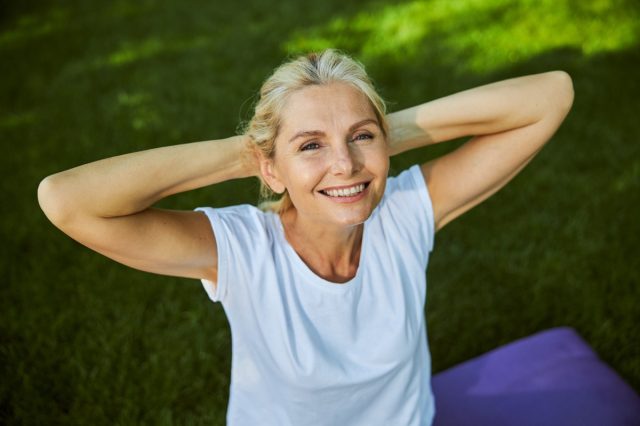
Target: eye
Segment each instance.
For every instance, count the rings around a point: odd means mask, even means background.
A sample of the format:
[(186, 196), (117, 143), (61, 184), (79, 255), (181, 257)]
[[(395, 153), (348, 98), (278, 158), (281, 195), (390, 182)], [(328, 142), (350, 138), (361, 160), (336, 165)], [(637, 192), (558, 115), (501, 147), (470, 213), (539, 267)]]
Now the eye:
[(314, 150), (319, 148), (321, 146), (316, 142), (309, 142), (304, 144), (300, 147), (300, 151)]
[(364, 140), (373, 139), (373, 136), (367, 133), (363, 133), (354, 137), (354, 141), (360, 140)]

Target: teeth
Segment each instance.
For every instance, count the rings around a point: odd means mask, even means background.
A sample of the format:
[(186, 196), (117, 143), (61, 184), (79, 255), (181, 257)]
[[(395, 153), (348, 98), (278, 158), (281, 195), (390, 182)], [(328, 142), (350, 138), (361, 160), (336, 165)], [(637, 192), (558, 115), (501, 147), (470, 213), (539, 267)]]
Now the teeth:
[(365, 187), (363, 183), (352, 187), (348, 188), (333, 190), (329, 190), (323, 191), (328, 195), (334, 197), (344, 197), (353, 196), (363, 191)]

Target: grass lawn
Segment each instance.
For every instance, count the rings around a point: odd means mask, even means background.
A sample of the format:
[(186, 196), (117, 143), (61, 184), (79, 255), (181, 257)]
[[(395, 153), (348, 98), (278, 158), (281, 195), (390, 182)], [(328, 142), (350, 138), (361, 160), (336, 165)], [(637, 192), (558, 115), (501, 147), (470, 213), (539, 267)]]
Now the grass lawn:
[[(336, 1), (310, 2), (249, 0), (233, 6), (231, 2), (149, 0), (125, 1), (41, 1), (0, 2), (0, 128), (2, 184), (0, 328), (0, 423), (11, 424), (224, 424), (230, 372), (230, 331), (221, 305), (210, 303), (198, 281), (158, 276), (129, 269), (82, 247), (52, 226), (37, 207), (36, 187), (46, 175), (100, 158), (166, 145), (231, 136), (251, 112), (251, 105), (262, 80), (290, 54), (330, 46), (341, 48), (362, 60), (393, 111), (494, 80), (563, 68), (573, 76), (576, 95), (573, 111), (550, 143), (527, 168), (502, 191), (438, 232), (428, 273), (427, 318), (434, 373), (513, 340), (553, 326), (572, 325), (623, 378), (640, 391), (640, 279), (640, 142), (640, 78), (640, 3), (630, 0), (532, 2), (501, 0)], [(233, 181), (164, 199), (163, 207), (189, 209), (202, 205), (221, 206), (258, 201), (257, 181)], [(392, 158), (392, 174), (455, 148), (460, 140)]]

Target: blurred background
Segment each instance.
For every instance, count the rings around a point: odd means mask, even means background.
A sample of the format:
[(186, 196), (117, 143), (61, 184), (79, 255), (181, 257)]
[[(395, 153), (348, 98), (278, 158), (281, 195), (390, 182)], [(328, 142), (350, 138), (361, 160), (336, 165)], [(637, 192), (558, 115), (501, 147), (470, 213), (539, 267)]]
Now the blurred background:
[[(241, 121), (249, 118), (259, 85), (277, 65), (296, 53), (328, 47), (340, 48), (363, 62), (392, 111), (492, 81), (560, 68), (572, 75), (576, 94), (573, 110), (552, 140), (529, 166), (502, 191), (438, 232), (428, 273), (427, 318), (434, 373), (513, 340), (557, 325), (573, 326), (608, 364), (638, 391), (640, 387), (639, 226), (640, 186), (640, 2), (633, 0), (416, 0), (412, 1), (332, 0), (313, 2), (249, 0), (237, 3), (198, 0), (0, 1), (0, 164), (2, 169), (0, 327), (0, 423), (8, 424), (224, 424), (230, 372), (230, 331), (221, 305), (210, 303), (198, 281), (152, 275), (127, 268), (82, 247), (52, 226), (37, 206), (36, 188), (44, 176), (94, 160), (153, 147), (232, 136)], [(243, 179), (163, 199), (162, 207), (183, 209), (258, 202), (258, 182)], [(392, 174), (456, 148), (459, 140), (393, 158)]]

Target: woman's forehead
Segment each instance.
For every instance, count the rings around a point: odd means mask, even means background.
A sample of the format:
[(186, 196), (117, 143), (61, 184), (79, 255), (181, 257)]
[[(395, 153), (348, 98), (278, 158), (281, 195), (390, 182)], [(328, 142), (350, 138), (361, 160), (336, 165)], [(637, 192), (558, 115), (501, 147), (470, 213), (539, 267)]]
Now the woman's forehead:
[(344, 83), (332, 83), (327, 85), (310, 86), (293, 93), (288, 100), (282, 115), (282, 122), (285, 131), (295, 132), (305, 130), (301, 127), (336, 126), (350, 126), (356, 122), (367, 119), (376, 119), (376, 116), (368, 98), (359, 90)]

